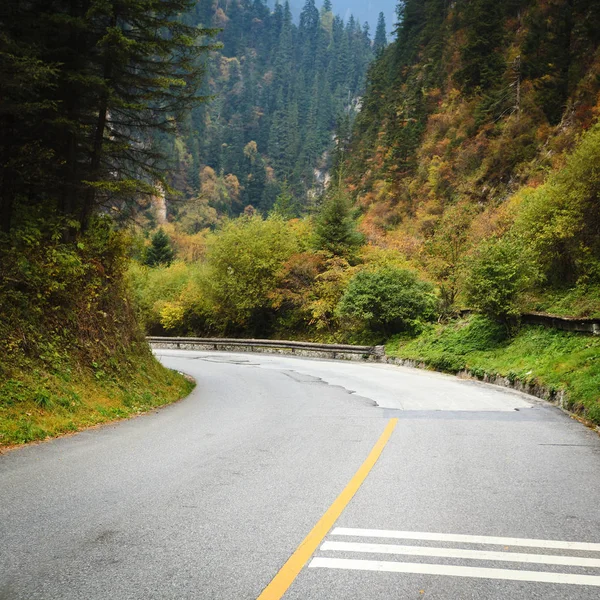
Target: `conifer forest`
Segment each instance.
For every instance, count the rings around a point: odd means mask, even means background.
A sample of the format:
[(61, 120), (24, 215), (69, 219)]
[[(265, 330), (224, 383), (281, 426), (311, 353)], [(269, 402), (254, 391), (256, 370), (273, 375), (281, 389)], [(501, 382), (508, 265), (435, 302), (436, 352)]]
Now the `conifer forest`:
[[(331, 2), (327, 0), (319, 11), (313, 2), (307, 2), (301, 12), (298, 23), (293, 22), (289, 4), (276, 4), (273, 11), (262, 1), (219, 4), (208, 0), (200, 0), (187, 18), (190, 24), (219, 29), (215, 41), (222, 47), (208, 58), (204, 92), (211, 99), (189, 113), (188, 119), (179, 123), (177, 137), (164, 141), (163, 150), (171, 158), (169, 182), (186, 199), (203, 199), (201, 191), (214, 183), (221, 193), (208, 204), (221, 215), (238, 216), (248, 205), (265, 214), (271, 210), (283, 187), (296, 199), (292, 205), (295, 216), (315, 205), (317, 196), (325, 187), (331, 164), (332, 139), (338, 129), (348, 135), (364, 89), (367, 68), (377, 50), (368, 28), (351, 18), (345, 23), (334, 14)], [(181, 209), (181, 217), (189, 230), (197, 231), (215, 223), (207, 213), (199, 219), (198, 201)], [(385, 44), (385, 22), (380, 25), (384, 38), (378, 40), (379, 48)]]
[(445, 371), (517, 378), (565, 392), (570, 410), (600, 424), (600, 345), (598, 337), (527, 324), (523, 316), (532, 313), (580, 319), (600, 319), (600, 0), (398, 0), (395, 23), (374, 17), (375, 26), (339, 16), (347, 8), (333, 0), (306, 0), (295, 17), (288, 2), (251, 0), (6, 0), (0, 7), (0, 316), (0, 445), (34, 440), (169, 402), (188, 391), (190, 383), (153, 360), (144, 335), (251, 337), (386, 345), (387, 353)]

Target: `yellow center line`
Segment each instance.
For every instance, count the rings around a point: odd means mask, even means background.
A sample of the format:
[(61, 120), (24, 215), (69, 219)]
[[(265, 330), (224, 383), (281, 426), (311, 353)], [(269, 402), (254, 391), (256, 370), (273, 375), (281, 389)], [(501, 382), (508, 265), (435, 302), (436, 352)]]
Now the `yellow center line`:
[(363, 483), (377, 461), (390, 438), (398, 420), (397, 418), (393, 418), (389, 422), (368, 456), (342, 492), (338, 496), (318, 522), (256, 600), (280, 600), (289, 588), (300, 572)]

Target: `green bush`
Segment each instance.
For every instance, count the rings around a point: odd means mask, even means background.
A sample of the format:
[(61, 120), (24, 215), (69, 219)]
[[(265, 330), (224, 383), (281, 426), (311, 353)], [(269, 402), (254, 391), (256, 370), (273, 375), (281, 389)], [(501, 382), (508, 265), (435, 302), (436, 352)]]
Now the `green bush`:
[(184, 333), (183, 321), (187, 318), (188, 312), (204, 298), (200, 281), (203, 267), (200, 263), (185, 263), (178, 260), (167, 266), (159, 266), (151, 268), (132, 261), (128, 273), (128, 280), (133, 293), (138, 318), (148, 333), (164, 334), (162, 333), (177, 334)]
[(484, 315), (508, 325), (518, 322), (522, 309), (524, 293), (537, 281), (535, 265), (529, 253), (518, 240), (508, 236), (482, 244), (472, 260), (466, 282), (466, 298), (470, 306)]
[(439, 355), (433, 355), (427, 360), (427, 364), (434, 369), (439, 371), (456, 374), (465, 369), (466, 365), (464, 358), (458, 356), (441, 354)]
[(244, 331), (250, 333), (267, 330), (272, 319), (272, 295), (277, 285), (279, 271), (284, 263), (294, 254), (302, 250), (301, 230), (296, 229), (276, 214), (264, 220), (259, 216), (245, 217), (230, 221), (207, 238), (206, 271), (202, 281), (202, 286), (212, 307), (212, 327), (220, 333)]
[(358, 273), (351, 279), (337, 307), (338, 316), (349, 318), (361, 327), (372, 332), (382, 333), (385, 337), (397, 332), (418, 330), (422, 323), (433, 318), (436, 314), (438, 302), (431, 284), (419, 280), (413, 272), (393, 267), (385, 267), (374, 271), (365, 270)]

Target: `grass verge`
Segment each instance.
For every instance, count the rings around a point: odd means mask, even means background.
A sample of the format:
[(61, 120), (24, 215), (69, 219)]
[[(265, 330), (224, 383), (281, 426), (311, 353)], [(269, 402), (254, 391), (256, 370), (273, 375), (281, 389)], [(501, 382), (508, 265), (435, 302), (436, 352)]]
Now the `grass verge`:
[(600, 318), (600, 286), (596, 285), (580, 285), (566, 291), (553, 292), (547, 292), (541, 297), (534, 300), (532, 299), (527, 302), (526, 309), (564, 317)]
[(535, 326), (524, 326), (514, 337), (508, 337), (504, 327), (481, 316), (472, 316), (451, 323), (429, 326), (416, 338), (398, 336), (390, 340), (386, 346), (386, 351), (389, 356), (422, 362), (433, 369), (451, 373), (466, 371), (479, 378), (501, 376), (512, 382), (519, 381), (525, 384), (541, 385), (552, 391), (563, 390), (566, 394), (565, 407), (596, 424), (600, 424), (600, 338)]
[(190, 393), (195, 385), (179, 373), (166, 369), (145, 349), (130, 358), (131, 360), (108, 369), (106, 365), (93, 364), (91, 368), (71, 367), (63, 364), (59, 370), (46, 370), (41, 363), (30, 363), (28, 367), (12, 371), (9, 378), (0, 381), (0, 450), (16, 445), (42, 440), (87, 428), (95, 425), (133, 416), (178, 400)]

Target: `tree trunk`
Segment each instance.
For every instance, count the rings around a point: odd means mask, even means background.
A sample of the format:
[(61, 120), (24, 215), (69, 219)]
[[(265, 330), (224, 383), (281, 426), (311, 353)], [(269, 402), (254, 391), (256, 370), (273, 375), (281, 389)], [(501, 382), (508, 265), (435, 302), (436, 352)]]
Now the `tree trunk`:
[[(100, 170), (103, 148), (103, 142), (108, 119), (109, 101), (110, 95), (109, 88), (113, 75), (113, 61), (109, 52), (105, 57), (102, 77), (105, 87), (101, 95), (93, 141), (92, 151), (90, 161), (90, 172), (89, 181), (93, 183), (98, 181), (100, 177)], [(89, 221), (95, 204), (97, 189), (91, 184), (87, 189), (85, 194), (80, 217), (81, 230), (85, 231), (89, 225)], [(114, 14), (110, 23), (110, 27), (116, 27), (118, 20), (118, 16)]]
[[(99, 178), (104, 134), (106, 127), (108, 112), (108, 91), (106, 91), (102, 97), (95, 129), (91, 159), (90, 162), (90, 182), (97, 182)], [(80, 223), (82, 232), (87, 229), (95, 202), (96, 196), (96, 188), (91, 185), (86, 189), (80, 215)]]

